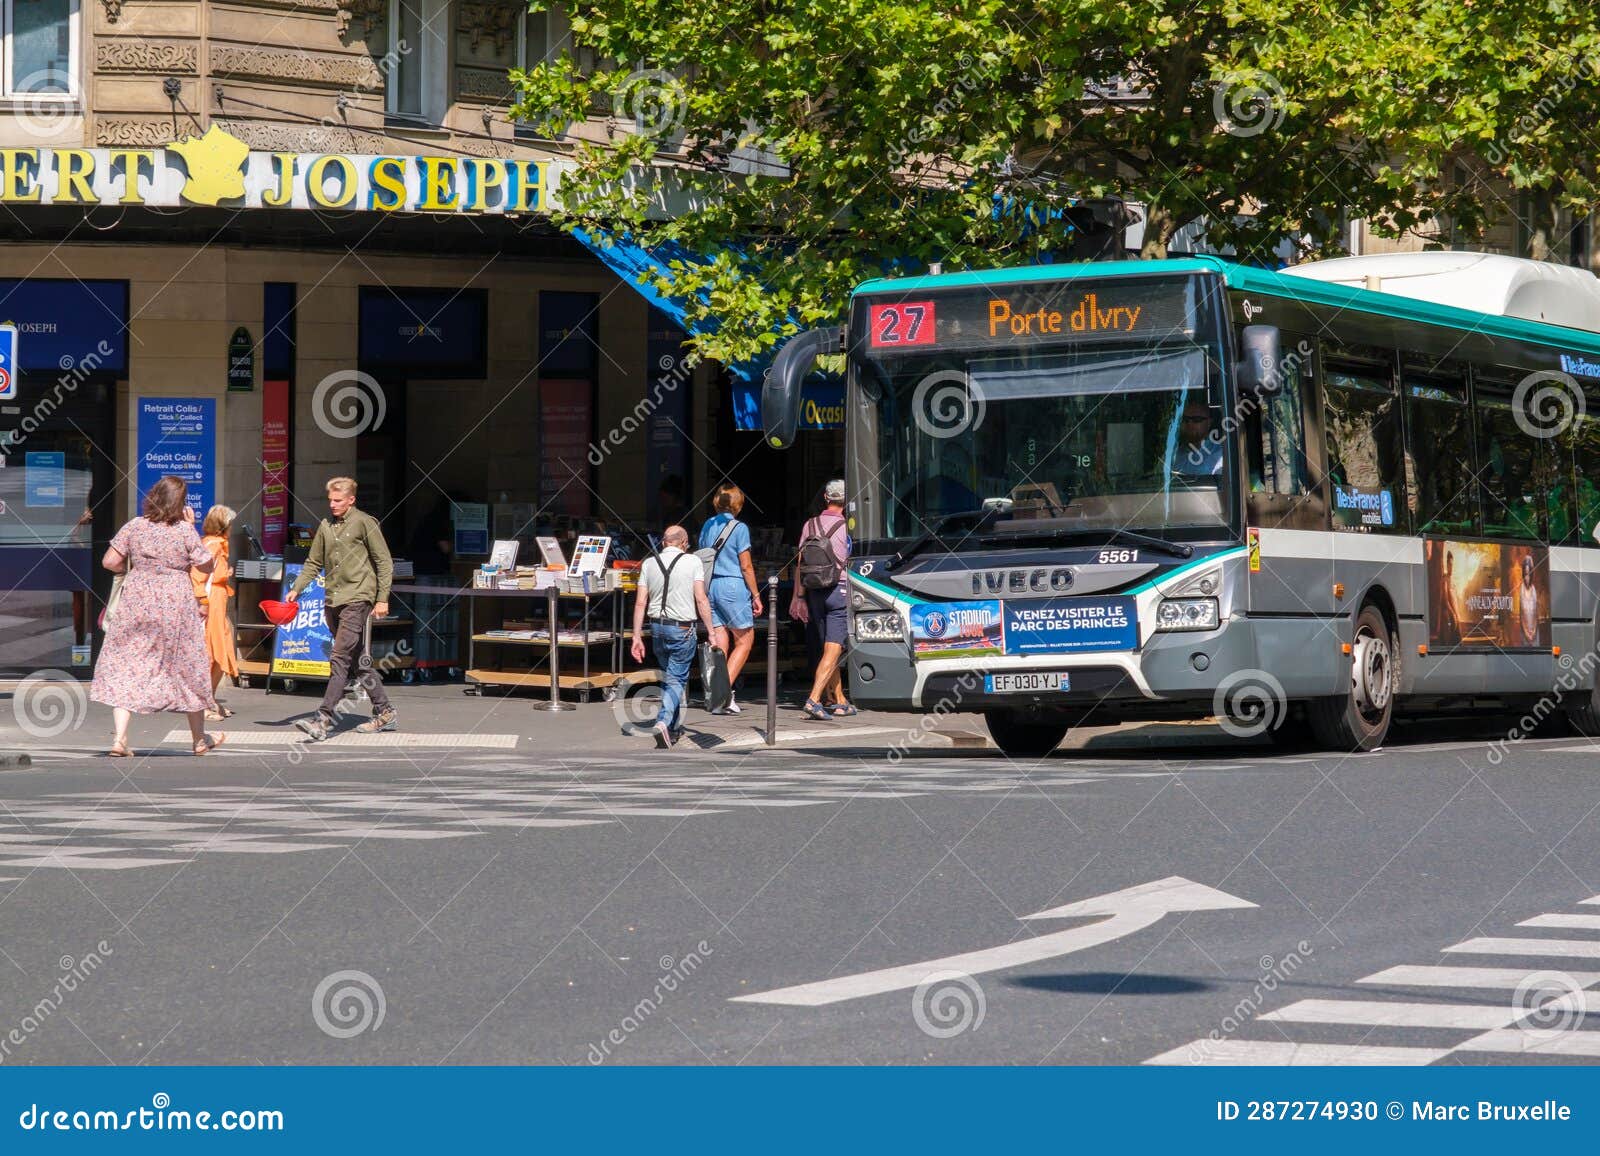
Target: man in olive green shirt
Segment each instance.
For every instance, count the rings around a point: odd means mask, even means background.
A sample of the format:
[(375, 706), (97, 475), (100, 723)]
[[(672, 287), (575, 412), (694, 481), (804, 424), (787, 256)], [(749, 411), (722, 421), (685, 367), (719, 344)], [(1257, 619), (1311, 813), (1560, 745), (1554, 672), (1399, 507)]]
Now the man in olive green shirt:
[(356, 680), (365, 690), (373, 706), (373, 718), (355, 728), (360, 733), (391, 731), (397, 728), (397, 715), (372, 664), (366, 641), (367, 620), (386, 618), (393, 570), (391, 556), (377, 519), (355, 508), (356, 481), (344, 476), (328, 480), (327, 493), (330, 515), (320, 523), (306, 560), (287, 597), (291, 602), (322, 573), (325, 587), (324, 618), (334, 636), (326, 694), (316, 715), (295, 723), (315, 743), (328, 738), (354, 664), (359, 670)]

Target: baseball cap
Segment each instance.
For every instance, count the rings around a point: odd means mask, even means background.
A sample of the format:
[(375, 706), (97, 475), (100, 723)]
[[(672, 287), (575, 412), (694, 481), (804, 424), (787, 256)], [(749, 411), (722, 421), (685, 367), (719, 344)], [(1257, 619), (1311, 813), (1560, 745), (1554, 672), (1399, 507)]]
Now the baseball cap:
[(834, 502), (843, 502), (846, 497), (846, 489), (844, 480), (840, 479), (829, 480), (824, 490), (825, 501)]

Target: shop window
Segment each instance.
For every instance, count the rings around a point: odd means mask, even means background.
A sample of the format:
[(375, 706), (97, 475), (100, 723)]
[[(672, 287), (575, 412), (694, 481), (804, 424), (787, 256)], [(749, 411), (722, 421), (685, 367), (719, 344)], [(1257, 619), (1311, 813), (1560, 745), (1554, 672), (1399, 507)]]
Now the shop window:
[(1476, 534), (1478, 518), (1478, 494), (1472, 470), (1472, 431), (1464, 384), (1457, 375), (1429, 375), (1406, 370), (1402, 383), (1408, 428), (1407, 473), (1416, 533), (1438, 535)]
[(1401, 534), (1408, 531), (1405, 502), (1403, 439), (1399, 399), (1395, 393), (1389, 367), (1377, 364), (1329, 362), (1325, 371), (1325, 432), (1333, 527), (1338, 530)]
[(4, 71), (5, 97), (35, 100), (42, 98), (71, 99), (78, 95), (77, 56), (79, 11), (76, 0), (3, 0), (5, 66)]

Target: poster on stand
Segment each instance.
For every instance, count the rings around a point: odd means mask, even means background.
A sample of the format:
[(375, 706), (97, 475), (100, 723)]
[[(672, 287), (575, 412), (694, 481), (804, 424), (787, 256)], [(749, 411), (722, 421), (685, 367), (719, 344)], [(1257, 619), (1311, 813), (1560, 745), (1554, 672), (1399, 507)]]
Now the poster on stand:
[[(298, 612), (293, 622), (275, 629), (271, 674), (276, 676), (329, 678), (331, 672), (330, 657), (334, 638), (324, 619), (325, 590), (323, 579), (320, 574), (301, 594), (298, 600)], [(284, 599), (303, 568), (298, 562), (284, 565), (283, 594)]]
[(177, 475), (188, 483), (188, 505), (195, 510), (198, 522), (216, 499), (215, 479), (216, 401), (211, 398), (139, 397), (137, 413), (137, 456), (135, 508), (141, 506), (144, 494), (164, 475)]

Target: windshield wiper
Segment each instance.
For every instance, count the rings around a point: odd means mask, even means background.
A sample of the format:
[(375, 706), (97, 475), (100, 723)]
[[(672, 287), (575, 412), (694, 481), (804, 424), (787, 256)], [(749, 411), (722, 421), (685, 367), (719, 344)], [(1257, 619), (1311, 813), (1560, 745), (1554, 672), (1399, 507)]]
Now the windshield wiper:
[(927, 531), (909, 545), (895, 554), (885, 565), (885, 569), (892, 572), (909, 561), (934, 541), (939, 539), (944, 529), (952, 523), (964, 519), (974, 518), (978, 519), (969, 532), (969, 536), (981, 533), (993, 519), (1006, 510), (1006, 506), (998, 501), (978, 509), (954, 512), (939, 517)]
[(1057, 541), (1067, 537), (1085, 534), (1104, 534), (1113, 539), (1134, 542), (1162, 549), (1183, 558), (1192, 557), (1195, 547), (1186, 543), (1169, 541), (1156, 536), (1117, 527), (1083, 527), (1079, 528), (1029, 532), (1014, 535), (996, 536), (984, 540), (984, 545), (997, 545), (1018, 541)]

